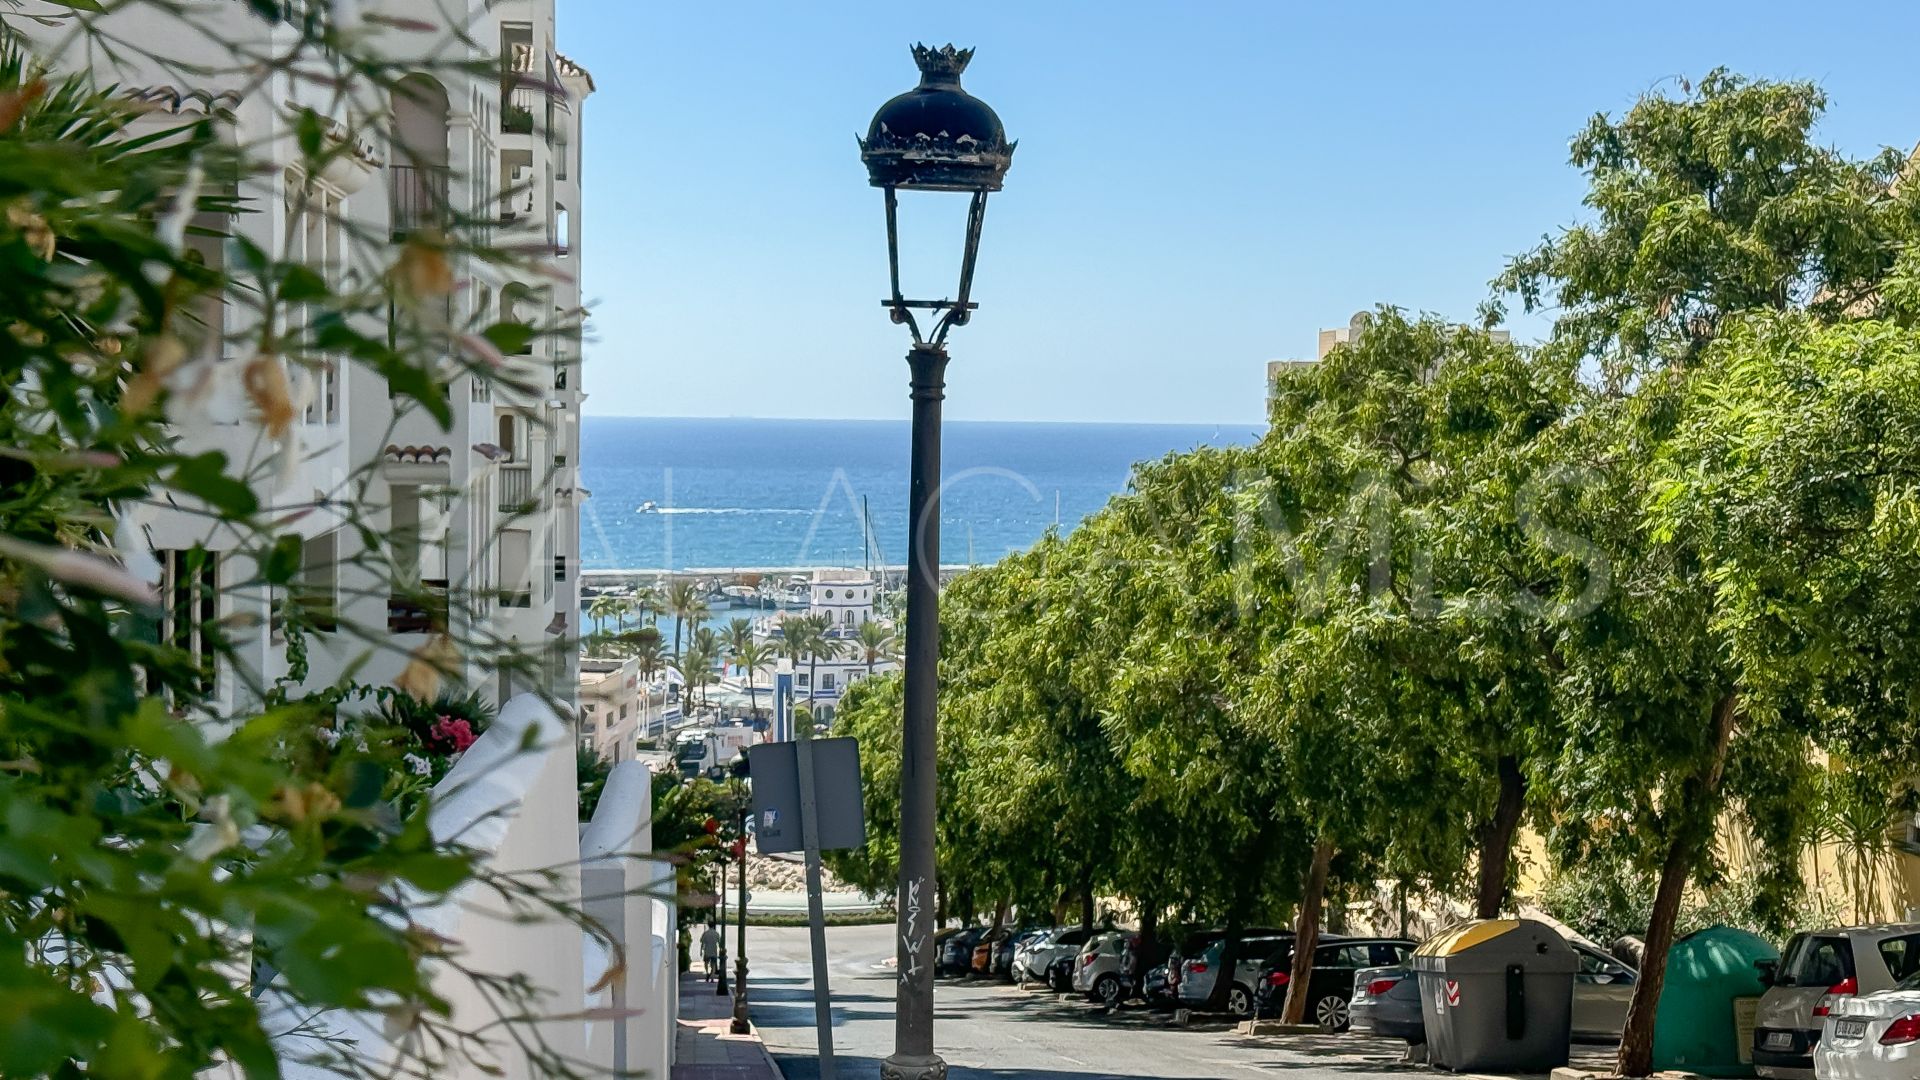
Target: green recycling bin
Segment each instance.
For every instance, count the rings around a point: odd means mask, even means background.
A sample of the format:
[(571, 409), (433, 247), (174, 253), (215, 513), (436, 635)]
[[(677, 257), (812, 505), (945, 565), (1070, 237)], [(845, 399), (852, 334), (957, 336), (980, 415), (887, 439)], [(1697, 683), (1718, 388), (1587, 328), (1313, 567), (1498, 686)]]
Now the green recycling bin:
[(1653, 1067), (1717, 1077), (1749, 1077), (1755, 1074), (1751, 1058), (1754, 1021), (1759, 999), (1766, 989), (1759, 965), (1780, 960), (1779, 952), (1764, 938), (1744, 930), (1715, 925), (1675, 940), (1669, 951), (1663, 989), (1657, 1006), (1653, 1050)]
[(1462, 924), (1420, 945), (1411, 961), (1418, 980), (1430, 1063), (1449, 1070), (1546, 1072), (1569, 1061), (1573, 995), (1578, 955), (1555, 929), (1535, 920), (1478, 920)]

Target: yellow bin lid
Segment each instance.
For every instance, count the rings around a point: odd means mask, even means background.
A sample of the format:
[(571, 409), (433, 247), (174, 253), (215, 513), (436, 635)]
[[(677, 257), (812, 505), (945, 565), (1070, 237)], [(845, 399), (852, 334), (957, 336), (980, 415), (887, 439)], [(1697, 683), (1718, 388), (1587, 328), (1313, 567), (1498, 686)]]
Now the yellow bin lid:
[(1521, 921), (1513, 919), (1470, 922), (1441, 934), (1420, 945), (1415, 951), (1415, 956), (1448, 956), (1463, 952), (1519, 928)]

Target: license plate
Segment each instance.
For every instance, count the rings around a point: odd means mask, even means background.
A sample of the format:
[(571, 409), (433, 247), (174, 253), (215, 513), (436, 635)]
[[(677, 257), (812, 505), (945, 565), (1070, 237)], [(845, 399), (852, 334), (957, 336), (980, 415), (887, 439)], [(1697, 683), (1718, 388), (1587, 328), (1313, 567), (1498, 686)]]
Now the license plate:
[(1867, 1022), (1863, 1020), (1841, 1020), (1836, 1022), (1835, 1033), (1838, 1038), (1847, 1039), (1857, 1039), (1864, 1038), (1867, 1030)]
[(1791, 1032), (1781, 1031), (1774, 1031), (1767, 1034), (1765, 1042), (1766, 1048), (1770, 1050), (1791, 1050), (1793, 1043), (1793, 1037)]

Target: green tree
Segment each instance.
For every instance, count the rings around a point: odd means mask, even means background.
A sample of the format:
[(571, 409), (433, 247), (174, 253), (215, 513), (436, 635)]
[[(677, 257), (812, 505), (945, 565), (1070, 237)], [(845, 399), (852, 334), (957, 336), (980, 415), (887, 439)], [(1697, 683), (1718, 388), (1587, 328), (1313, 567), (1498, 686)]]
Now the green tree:
[(708, 614), (708, 606), (696, 583), (690, 579), (674, 580), (669, 584), (664, 601), (665, 609), (675, 618), (675, 628), (673, 654), (677, 660), (682, 657), (682, 645), (683, 633), (690, 633)]
[(730, 641), (728, 645), (730, 661), (744, 671), (748, 692), (750, 715), (758, 716), (759, 710), (755, 683), (757, 670), (771, 663), (775, 655), (767, 643), (749, 634), (745, 640), (737, 643)]
[[(1644, 964), (1619, 1055), (1622, 1074), (1643, 1075), (1650, 1069), (1653, 1016), (1686, 886), (1697, 873), (1710, 873), (1715, 817), (1733, 799), (1778, 842), (1801, 831), (1790, 793), (1803, 783), (1808, 701), (1755, 693), (1776, 683), (1729, 653), (1725, 631), (1740, 622), (1711, 553), (1664, 521), (1658, 507), (1676, 488), (1650, 489), (1692, 396), (1707, 391), (1700, 369), (1729, 328), (1758, 316), (1796, 312), (1811, 324), (1831, 323), (1874, 311), (1920, 220), (1920, 194), (1900, 183), (1898, 154), (1858, 163), (1812, 141), (1825, 98), (1809, 84), (1751, 82), (1717, 71), (1679, 99), (1650, 94), (1619, 120), (1598, 116), (1574, 145), (1574, 162), (1588, 171), (1596, 221), (1567, 231), (1514, 263), (1499, 281), (1533, 308), (1551, 297), (1560, 310), (1551, 347), (1601, 363), (1607, 392), (1555, 435), (1560, 464), (1585, 470), (1591, 482), (1560, 499), (1568, 528), (1603, 551), (1615, 574), (1606, 600), (1557, 635), (1558, 697), (1572, 733), (1554, 767), (1576, 839), (1625, 843), (1658, 872)], [(1795, 876), (1788, 844), (1768, 843), (1771, 879), (1781, 885)], [(1570, 575), (1554, 574), (1555, 587), (1568, 596), (1585, 586)]]
[(604, 632), (604, 624), (606, 620), (622, 616), (623, 602), (621, 598), (607, 593), (603, 593), (594, 597), (588, 604), (587, 613), (594, 622), (596, 631)]
[(858, 627), (853, 644), (866, 665), (870, 677), (879, 662), (896, 659), (899, 648), (898, 640), (886, 624), (870, 618)]

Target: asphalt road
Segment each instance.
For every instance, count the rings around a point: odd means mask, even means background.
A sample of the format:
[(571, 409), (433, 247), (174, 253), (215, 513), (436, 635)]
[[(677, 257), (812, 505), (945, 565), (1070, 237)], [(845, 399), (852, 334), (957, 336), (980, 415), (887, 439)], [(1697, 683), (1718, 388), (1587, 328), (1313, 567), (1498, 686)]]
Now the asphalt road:
[[(942, 980), (936, 992), (936, 1043), (955, 1080), (1024, 1077), (1040, 1080), (1104, 1080), (1108, 1078), (1173, 1077), (1201, 1080), (1270, 1080), (1278, 1074), (1340, 1080), (1424, 1080), (1453, 1075), (1401, 1063), (1403, 1043), (1353, 1035), (1247, 1039), (1223, 1021), (1174, 1028), (1168, 1016), (1133, 1007), (1108, 1016), (1089, 1004), (1056, 1001), (1051, 993), (1021, 991), (1001, 983)], [(883, 962), (891, 955), (891, 926), (829, 928), (827, 933), (837, 1076), (849, 1080), (873, 1080), (892, 1047), (894, 974)], [(818, 1077), (811, 972), (806, 930), (795, 928), (749, 928), (751, 1013), (788, 1080), (814, 1080)]]

